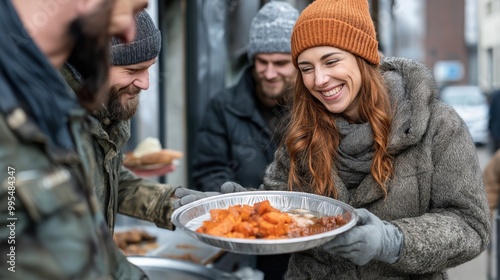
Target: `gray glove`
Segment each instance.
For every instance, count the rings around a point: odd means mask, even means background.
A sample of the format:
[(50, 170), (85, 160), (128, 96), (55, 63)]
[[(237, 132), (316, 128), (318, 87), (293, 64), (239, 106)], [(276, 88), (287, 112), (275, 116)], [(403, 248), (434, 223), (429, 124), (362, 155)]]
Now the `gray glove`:
[(244, 192), (248, 190), (236, 183), (231, 181), (227, 181), (229, 182), (225, 182), (221, 187), (221, 192), (222, 194), (238, 192)]
[(200, 199), (221, 194), (218, 192), (202, 192), (186, 188), (180, 187), (179, 187), (175, 190), (174, 195), (177, 199), (178, 198), (174, 203), (174, 209), (176, 209), (187, 204), (195, 201)]
[(355, 211), (358, 217), (358, 225), (338, 236), (331, 241), (323, 245), (323, 249), (331, 254), (335, 254), (349, 260), (358, 265), (364, 265), (373, 259), (391, 264), (398, 261), (401, 247), (403, 242), (403, 236), (400, 230), (392, 224), (381, 220), (376, 216), (365, 209), (356, 209)]
[(174, 203), (174, 209), (176, 209), (187, 204), (195, 201), (200, 199), (216, 195), (224, 194), (229, 193), (247, 191), (242, 186), (236, 183), (228, 181), (221, 186), (221, 192), (202, 192), (186, 188), (179, 187), (175, 190), (174, 195), (177, 199)]

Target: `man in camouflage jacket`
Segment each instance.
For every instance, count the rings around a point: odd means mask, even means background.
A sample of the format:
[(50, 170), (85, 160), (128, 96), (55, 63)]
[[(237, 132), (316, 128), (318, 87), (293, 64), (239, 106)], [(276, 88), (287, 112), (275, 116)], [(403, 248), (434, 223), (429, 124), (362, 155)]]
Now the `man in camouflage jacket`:
[[(131, 265), (113, 243), (93, 192), (88, 173), (95, 161), (90, 139), (86, 133), (85, 112), (56, 70), (76, 47), (78, 41), (95, 45), (95, 49), (80, 49), (80, 54), (92, 58), (99, 53), (105, 58), (108, 52), (106, 43), (98, 44), (110, 29), (120, 33), (128, 42), (133, 36), (133, 25), (125, 25), (123, 20), (116, 25), (107, 27), (113, 1), (96, 1), (94, 7), (88, 6), (88, 1), (66, 1), (64, 5), (37, 0), (0, 0), (0, 33), (7, 35), (0, 42), (0, 171), (0, 279), (142, 279), (146, 277), (142, 271)], [(34, 25), (29, 21), (44, 12), (47, 8), (52, 10), (43, 25)], [(86, 65), (99, 69), (98, 60), (87, 60)], [(74, 139), (70, 134), (82, 134)], [(100, 88), (99, 83), (94, 83), (95, 88)], [(128, 17), (132, 18), (132, 9)]]
[[(113, 234), (117, 213), (152, 222), (163, 228), (172, 229), (172, 224), (170, 220), (173, 209), (173, 195), (176, 188), (169, 185), (156, 182), (138, 177), (129, 170), (123, 166), (123, 148), (130, 136), (130, 120), (138, 109), (140, 91), (149, 88), (149, 68), (155, 63), (161, 47), (161, 35), (148, 13), (144, 9), (135, 16), (136, 30), (136, 38), (131, 44), (125, 44), (116, 37), (112, 38), (111, 47), (110, 93), (108, 102), (99, 110), (88, 116), (90, 123), (89, 131), (92, 136), (94, 149), (98, 163), (92, 171), (94, 183), (94, 189), (101, 207), (105, 215), (109, 230)], [(70, 86), (76, 91), (80, 85), (79, 73), (76, 67), (67, 63), (61, 72)]]

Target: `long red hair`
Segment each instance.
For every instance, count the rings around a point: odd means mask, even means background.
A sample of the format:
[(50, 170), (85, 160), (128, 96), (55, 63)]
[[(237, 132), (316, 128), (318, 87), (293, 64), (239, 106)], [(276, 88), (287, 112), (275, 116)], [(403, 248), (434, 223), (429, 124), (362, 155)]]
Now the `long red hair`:
[[(292, 91), (291, 119), (283, 139), (290, 155), (291, 164), (288, 179), (288, 186), (291, 191), (294, 186), (300, 188), (305, 185), (310, 185), (316, 194), (324, 195), (337, 198), (338, 194), (332, 175), (335, 160), (338, 156), (336, 152), (340, 142), (339, 132), (331, 112), (326, 109), (322, 103), (312, 96), (304, 85), (301, 74), (298, 72), (296, 82)], [(369, 64), (364, 60), (356, 56), (356, 61), (360, 70), (362, 83), (358, 97), (358, 110), (362, 122), (370, 122), (374, 137), (374, 156), (371, 168), (371, 173), (381, 189), (387, 194), (386, 184), (393, 173), (393, 159), (388, 153), (387, 149), (389, 136), (391, 128), (392, 115), (388, 93), (382, 76), (377, 66)]]

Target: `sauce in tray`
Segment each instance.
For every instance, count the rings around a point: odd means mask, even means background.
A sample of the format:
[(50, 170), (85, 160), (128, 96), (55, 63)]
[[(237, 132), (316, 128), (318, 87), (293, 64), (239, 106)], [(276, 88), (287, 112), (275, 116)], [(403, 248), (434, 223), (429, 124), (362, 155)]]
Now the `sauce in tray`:
[(321, 233), (336, 229), (346, 224), (347, 222), (342, 215), (330, 216), (323, 216), (319, 213), (303, 209), (296, 209), (287, 213), (294, 219), (295, 223), (290, 226), (288, 234), (288, 237), (296, 237), (307, 236)]

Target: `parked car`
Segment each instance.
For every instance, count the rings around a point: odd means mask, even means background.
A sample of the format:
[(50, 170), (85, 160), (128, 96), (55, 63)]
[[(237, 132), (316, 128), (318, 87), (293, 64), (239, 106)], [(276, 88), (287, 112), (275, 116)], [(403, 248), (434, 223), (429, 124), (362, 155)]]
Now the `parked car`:
[(440, 95), (440, 99), (454, 108), (466, 124), (471, 134), (474, 143), (480, 145), (485, 145), (488, 143), (489, 135), (488, 123), (489, 117), (489, 105), (486, 97), (482, 90), (477, 86), (448, 86), (442, 89)]

